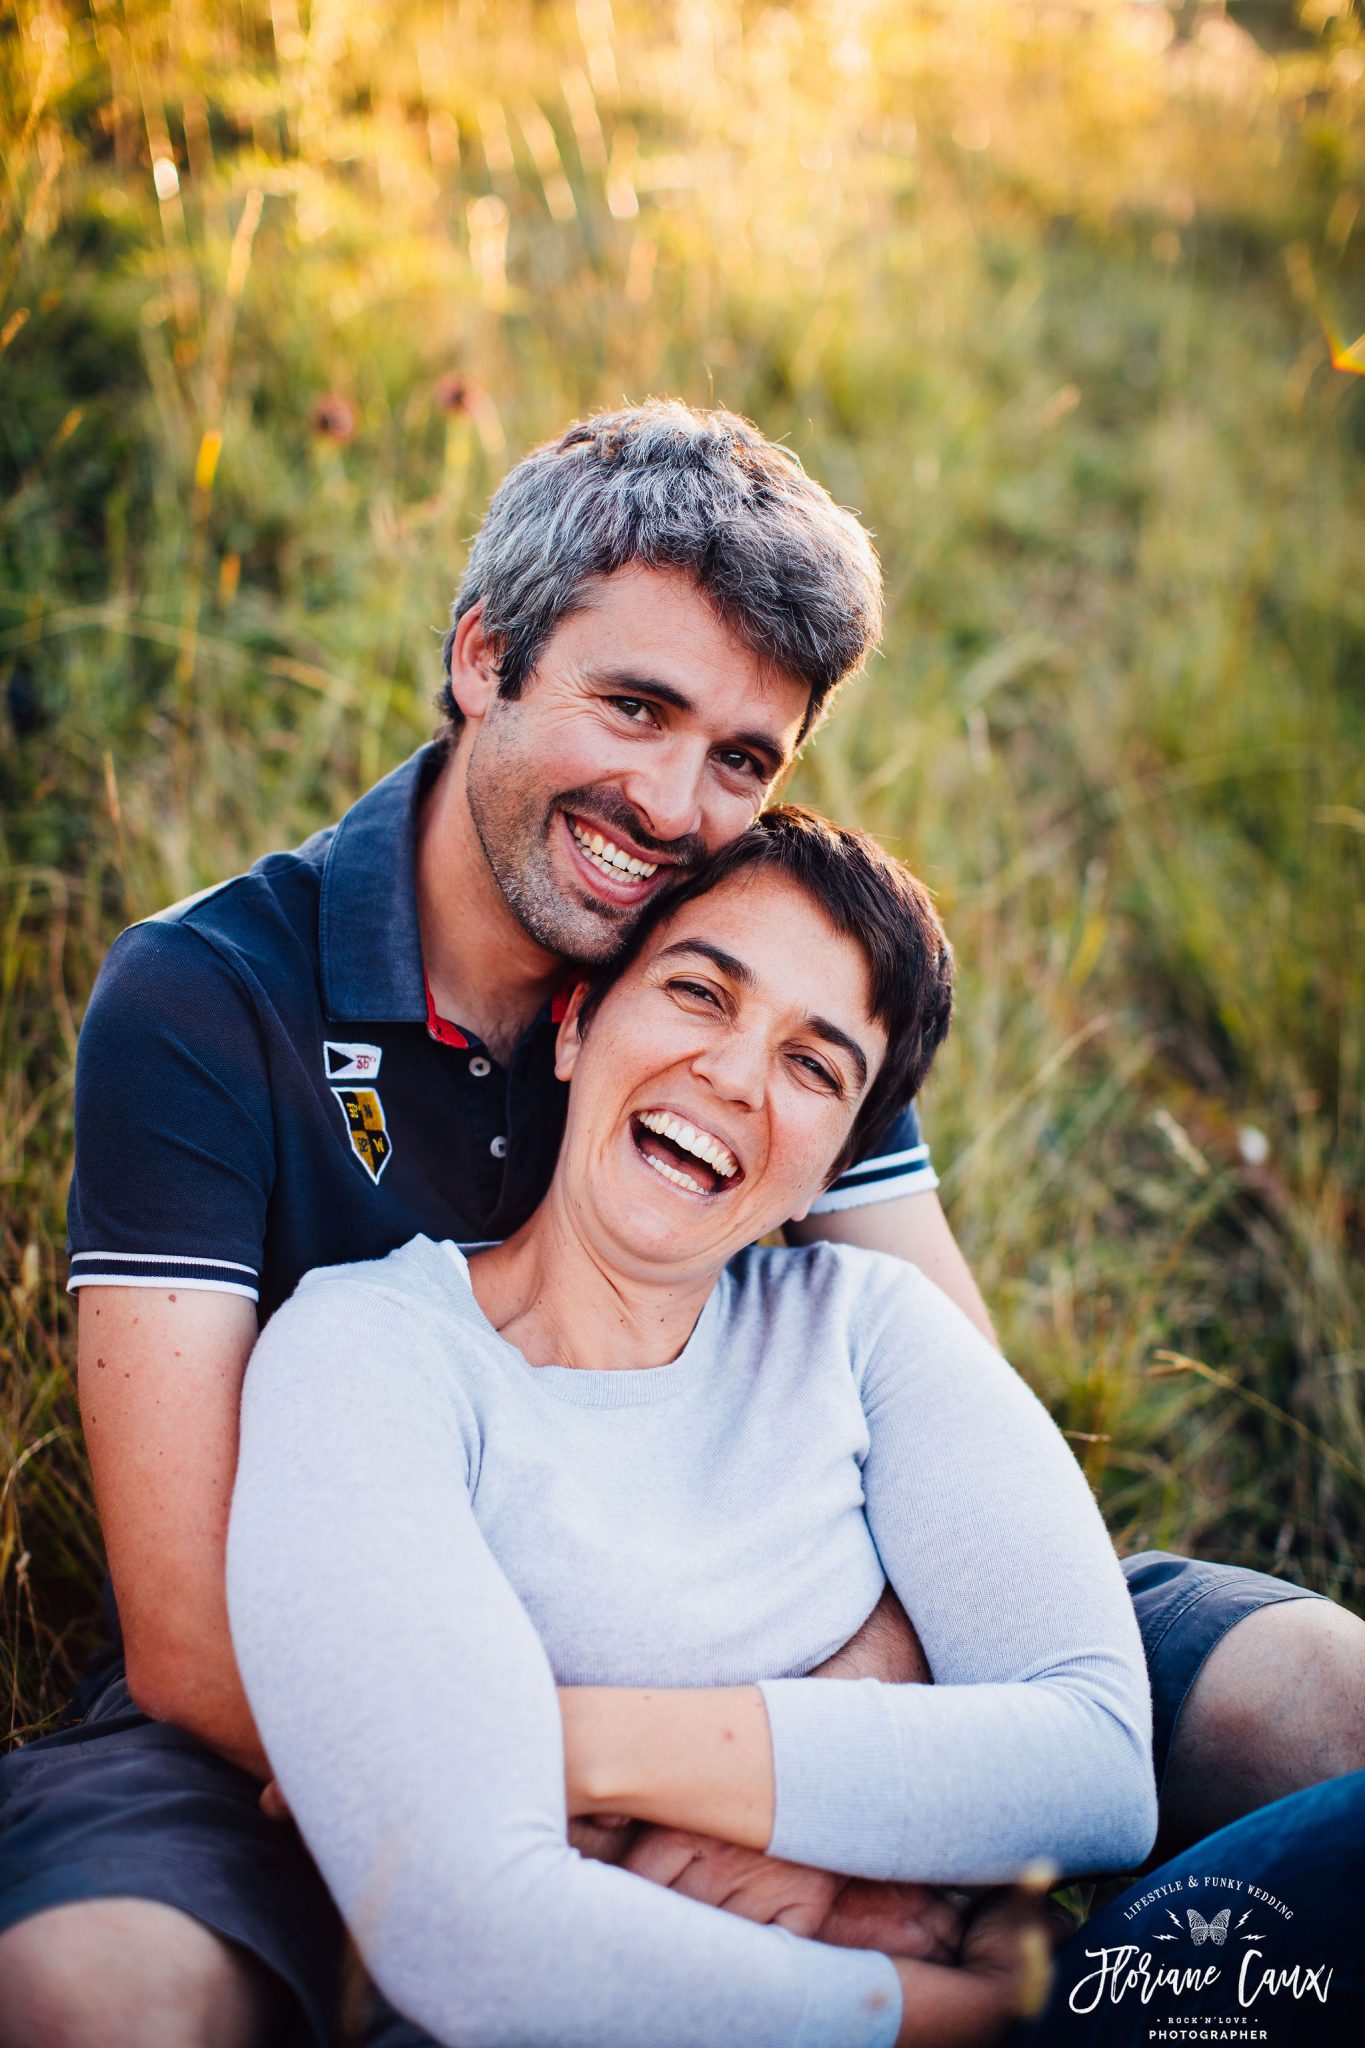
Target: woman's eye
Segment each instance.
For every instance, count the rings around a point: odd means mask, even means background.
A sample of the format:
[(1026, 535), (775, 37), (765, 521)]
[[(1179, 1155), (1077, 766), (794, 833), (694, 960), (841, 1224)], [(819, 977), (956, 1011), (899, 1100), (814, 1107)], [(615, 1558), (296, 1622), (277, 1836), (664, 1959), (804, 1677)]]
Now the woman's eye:
[(810, 1075), (817, 1083), (828, 1091), (837, 1094), (842, 1094), (842, 1085), (839, 1079), (823, 1062), (812, 1056), (803, 1054), (793, 1055), (794, 1063)]
[(705, 985), (679, 979), (673, 979), (667, 985), (670, 992), (699, 1000), (714, 1007), (719, 1003), (715, 991)]

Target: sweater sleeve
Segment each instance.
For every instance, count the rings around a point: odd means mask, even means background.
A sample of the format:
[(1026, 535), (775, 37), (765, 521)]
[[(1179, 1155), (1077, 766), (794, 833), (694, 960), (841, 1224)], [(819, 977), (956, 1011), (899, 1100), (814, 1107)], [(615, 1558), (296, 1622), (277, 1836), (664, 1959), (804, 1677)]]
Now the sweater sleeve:
[(824, 1946), (742, 1920), (577, 1855), (567, 1844), (561, 1721), (551, 1668), (529, 1618), (486, 1545), (470, 1507), (478, 1460), (475, 1428), (446, 1359), (459, 1331), (440, 1330), (402, 1301), (353, 1279), (314, 1276), (270, 1322), (248, 1368), (229, 1544), (228, 1589), (234, 1648), (265, 1747), (300, 1828), (375, 1980), (396, 2007), (441, 2042), (471, 2048), (694, 2048), (701, 2040), (777, 2048), (890, 2048), (900, 2024), (900, 1984), (887, 1957)]
[(868, 1309), (856, 1353), (870, 1443), (863, 1474), (866, 1515), (886, 1573), (920, 1635), (935, 1681), (931, 1686), (779, 1679), (762, 1684), (774, 1748), (777, 1803), (771, 1854), (853, 1874), (955, 1883), (1000, 1882), (1043, 1860), (1070, 1874), (1133, 1866), (1147, 1854), (1156, 1828), (1150, 1699), (1141, 1640), (1122, 1573), (1084, 1475), (1042, 1404), (945, 1295), (909, 1267), (861, 1290)]

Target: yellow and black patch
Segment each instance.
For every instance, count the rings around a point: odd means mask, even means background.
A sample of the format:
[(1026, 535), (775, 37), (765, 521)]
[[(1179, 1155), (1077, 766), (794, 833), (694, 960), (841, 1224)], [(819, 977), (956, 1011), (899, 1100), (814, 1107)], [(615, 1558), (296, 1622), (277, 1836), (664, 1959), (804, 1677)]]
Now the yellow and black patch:
[(377, 1184), (391, 1156), (392, 1148), (382, 1104), (377, 1089), (364, 1087), (335, 1087), (331, 1090), (343, 1111), (351, 1146), (373, 1182)]

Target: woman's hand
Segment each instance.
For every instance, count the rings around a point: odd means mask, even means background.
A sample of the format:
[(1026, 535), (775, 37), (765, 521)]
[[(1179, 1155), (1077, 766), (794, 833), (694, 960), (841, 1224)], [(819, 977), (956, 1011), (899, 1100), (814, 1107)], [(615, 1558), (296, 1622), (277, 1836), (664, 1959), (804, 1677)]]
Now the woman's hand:
[(1043, 2010), (1050, 1985), (1056, 1921), (1049, 1903), (1023, 1887), (987, 1893), (962, 1936), (962, 1959), (956, 1968), (944, 1970), (932, 1962), (911, 1962), (894, 1955), (903, 2006), (895, 2048), (997, 2048), (1015, 2021)]
[(965, 1928), (961, 1946), (961, 1967), (999, 1985), (1012, 2015), (1033, 2016), (1045, 2003), (1051, 1972), (1051, 1958), (1064, 1936), (1060, 1922), (1070, 1924), (1060, 1907), (1026, 1889), (1011, 1887), (987, 1894)]
[(1059, 1908), (1022, 1885), (989, 1893), (975, 1911), (963, 1935), (959, 1967), (946, 1970), (931, 1963), (894, 1958), (903, 1993), (903, 2017), (895, 2048), (995, 2048), (1015, 2019), (1035, 2015), (1045, 2004), (1051, 1978), (1051, 1956), (1063, 1937)]

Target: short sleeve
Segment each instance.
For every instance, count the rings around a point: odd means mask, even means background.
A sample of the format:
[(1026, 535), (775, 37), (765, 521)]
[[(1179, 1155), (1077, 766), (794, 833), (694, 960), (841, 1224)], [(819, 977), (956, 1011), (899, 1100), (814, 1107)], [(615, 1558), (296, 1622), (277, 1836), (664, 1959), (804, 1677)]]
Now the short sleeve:
[(250, 994), (228, 961), (200, 934), (180, 922), (154, 920), (131, 928), (115, 943), (101, 971), (80, 1032), (75, 1082), (75, 1164), (68, 1206), (69, 1285), (173, 1286), (233, 1293), (257, 1300), (267, 1209), (274, 1173), (274, 1129), (265, 1045)]
[(939, 1184), (920, 1125), (915, 1103), (911, 1101), (902, 1109), (888, 1132), (878, 1141), (874, 1152), (856, 1162), (811, 1204), (811, 1215), (828, 1214), (906, 1195), (934, 1191)]

